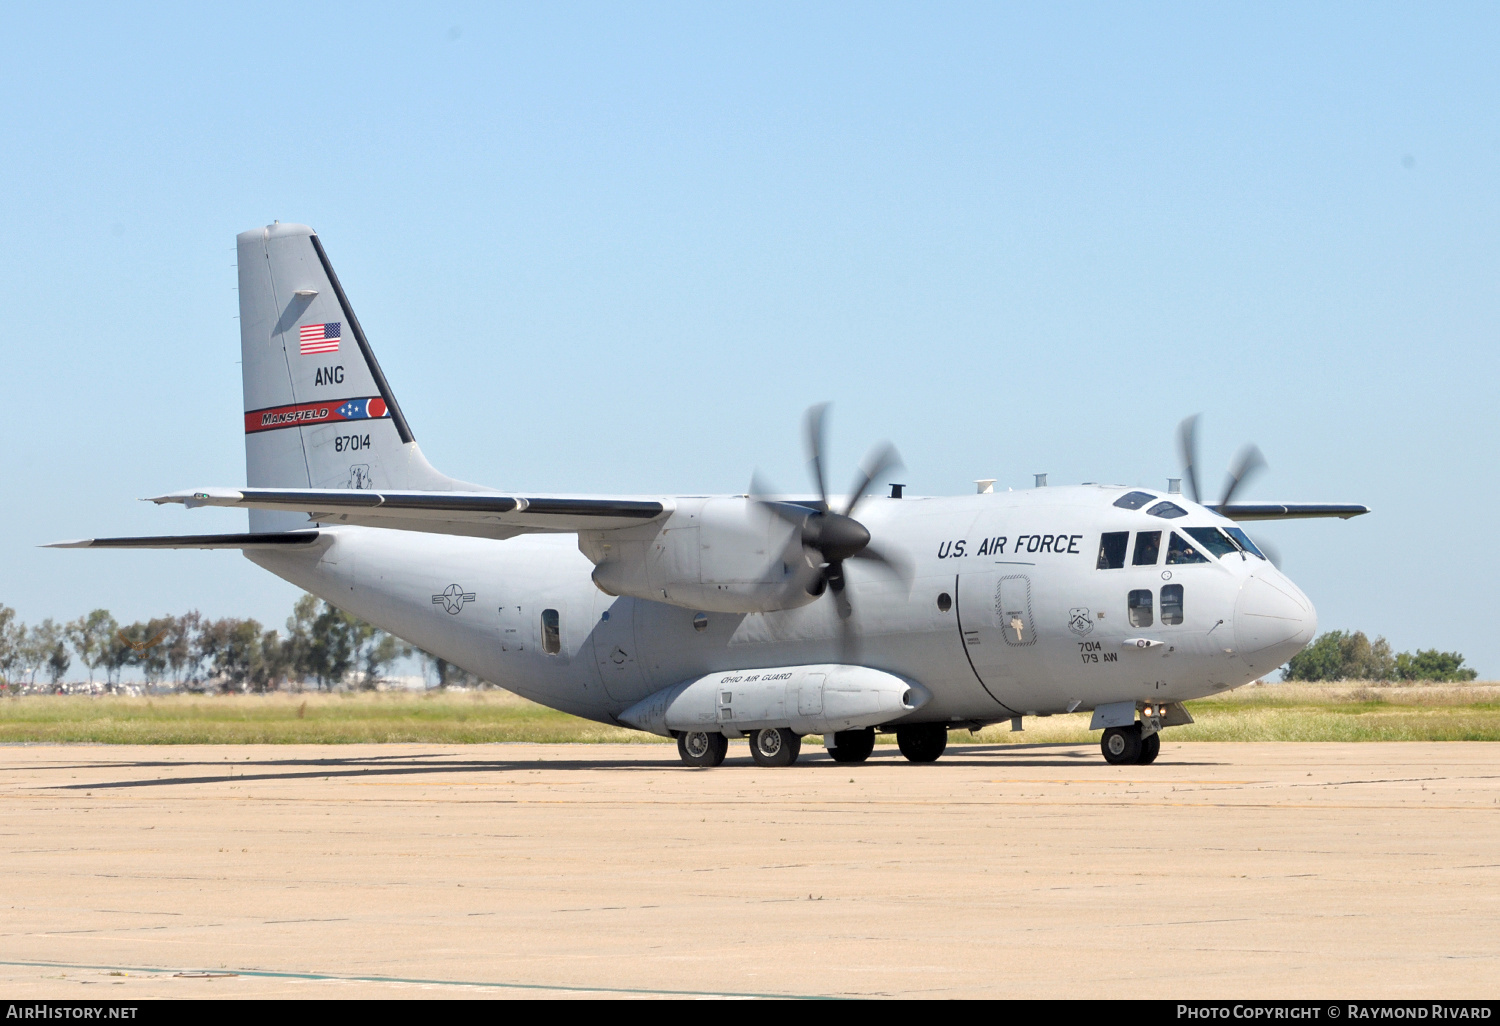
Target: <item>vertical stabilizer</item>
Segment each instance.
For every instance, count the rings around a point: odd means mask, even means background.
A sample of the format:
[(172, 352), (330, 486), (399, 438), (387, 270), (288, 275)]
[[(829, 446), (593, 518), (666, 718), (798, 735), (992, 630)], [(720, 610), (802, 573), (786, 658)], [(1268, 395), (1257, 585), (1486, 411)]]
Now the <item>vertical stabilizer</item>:
[[(439, 474), (424, 459), (315, 232), (305, 225), (278, 223), (237, 236), (246, 444), (247, 484), (254, 487), (453, 490), (474, 488)], [(307, 525), (299, 514), (250, 511), (250, 529), (255, 532), (285, 530)]]

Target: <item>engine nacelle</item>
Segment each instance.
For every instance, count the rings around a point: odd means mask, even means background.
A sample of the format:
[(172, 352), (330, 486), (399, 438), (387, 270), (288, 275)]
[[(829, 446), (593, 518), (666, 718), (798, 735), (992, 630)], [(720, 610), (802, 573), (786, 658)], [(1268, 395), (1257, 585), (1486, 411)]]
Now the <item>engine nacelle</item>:
[(743, 498), (679, 499), (675, 510), (665, 522), (631, 529), (579, 533), (579, 549), (596, 565), (592, 579), (606, 594), (631, 596), (708, 612), (749, 613), (794, 608), (814, 601), (817, 596), (808, 590), (819, 582), (818, 568), (808, 562), (796, 528)]
[(639, 729), (670, 737), (674, 732), (707, 731), (737, 736), (752, 730), (775, 727), (786, 728), (801, 736), (876, 726), (897, 720), (924, 706), (931, 696), (923, 686), (896, 675), (867, 667), (841, 664), (807, 665), (714, 673), (663, 689), (623, 711), (617, 719)]

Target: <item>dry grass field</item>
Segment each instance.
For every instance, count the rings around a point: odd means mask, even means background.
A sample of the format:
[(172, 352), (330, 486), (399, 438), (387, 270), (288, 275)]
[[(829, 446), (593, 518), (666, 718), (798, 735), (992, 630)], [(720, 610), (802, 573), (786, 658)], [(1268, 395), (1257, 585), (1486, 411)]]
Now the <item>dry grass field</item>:
[[(81, 696), (30, 696), (0, 700), (0, 742), (86, 742), (120, 744), (534, 743), (666, 742), (649, 734), (593, 723), (551, 710), (500, 690), (463, 692), (360, 692), (251, 695)], [(1400, 684), (1345, 682), (1336, 684), (1260, 684), (1188, 704), (1196, 723), (1168, 730), (1173, 741), (1500, 741), (1500, 683)], [(1019, 735), (1003, 723), (976, 733), (953, 732), (950, 743), (1058, 742), (1077, 743), (1098, 740), (1088, 729), (1088, 713), (1028, 719)]]

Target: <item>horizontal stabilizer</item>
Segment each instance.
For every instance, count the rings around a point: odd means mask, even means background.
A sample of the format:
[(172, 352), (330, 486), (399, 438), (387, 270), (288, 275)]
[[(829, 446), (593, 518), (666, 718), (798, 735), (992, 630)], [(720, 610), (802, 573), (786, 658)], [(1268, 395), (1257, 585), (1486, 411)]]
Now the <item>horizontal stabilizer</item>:
[(280, 533), (196, 535), (83, 539), (51, 543), (41, 547), (62, 548), (168, 549), (278, 549), (309, 545), (319, 538), (320, 532), (314, 530)]
[(148, 500), (157, 503), (180, 503), (188, 507), (214, 506), (304, 513), (311, 522), (354, 525), (502, 539), (525, 533), (607, 530), (635, 526), (665, 515), (670, 508), (661, 501), (631, 498), (567, 497), (521, 497), (482, 492), (345, 489), (216, 488), (207, 490), (176, 492)]
[(1320, 518), (1334, 518), (1347, 519), (1369, 513), (1369, 507), (1358, 504), (1318, 503), (1251, 503), (1240, 502), (1227, 505), (1211, 505), (1207, 507), (1232, 520), (1239, 521), (1257, 521)]

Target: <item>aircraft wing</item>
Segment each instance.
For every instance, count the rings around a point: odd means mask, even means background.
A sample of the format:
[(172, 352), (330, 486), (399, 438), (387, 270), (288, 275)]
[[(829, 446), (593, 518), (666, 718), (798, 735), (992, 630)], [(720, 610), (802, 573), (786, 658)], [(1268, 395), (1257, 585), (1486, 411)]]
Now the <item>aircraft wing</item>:
[(1208, 505), (1209, 508), (1232, 520), (1239, 521), (1256, 521), (1319, 518), (1334, 518), (1347, 519), (1370, 512), (1369, 507), (1359, 504), (1238, 502), (1227, 505)]
[(41, 547), (64, 548), (178, 549), (279, 549), (309, 545), (316, 541), (321, 533), (315, 530), (273, 533), (127, 537), (82, 539), (51, 543)]
[(310, 523), (346, 524), (445, 534), (502, 539), (525, 533), (620, 529), (639, 525), (669, 514), (672, 506), (662, 501), (624, 497), (522, 497), (483, 492), (338, 489), (220, 488), (172, 493), (148, 500), (157, 503), (180, 503), (188, 507), (211, 506), (306, 513)]

